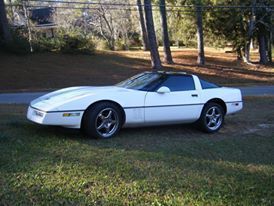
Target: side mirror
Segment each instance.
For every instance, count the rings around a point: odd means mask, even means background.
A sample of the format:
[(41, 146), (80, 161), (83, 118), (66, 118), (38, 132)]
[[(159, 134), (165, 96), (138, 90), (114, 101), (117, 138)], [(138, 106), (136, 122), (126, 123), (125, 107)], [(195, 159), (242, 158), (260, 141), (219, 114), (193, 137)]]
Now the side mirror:
[(166, 93), (170, 93), (170, 89), (168, 87), (164, 86), (160, 87), (157, 91), (157, 93), (162, 94)]

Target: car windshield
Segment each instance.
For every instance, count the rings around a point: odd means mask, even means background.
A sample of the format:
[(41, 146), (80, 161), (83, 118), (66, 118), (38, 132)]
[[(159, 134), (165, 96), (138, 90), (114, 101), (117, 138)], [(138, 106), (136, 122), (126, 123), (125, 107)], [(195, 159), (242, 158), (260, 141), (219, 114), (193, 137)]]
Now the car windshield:
[(129, 89), (139, 90), (144, 91), (149, 91), (159, 84), (162, 80), (162, 75), (158, 73), (144, 73), (137, 75), (130, 78), (115, 85), (117, 86)]

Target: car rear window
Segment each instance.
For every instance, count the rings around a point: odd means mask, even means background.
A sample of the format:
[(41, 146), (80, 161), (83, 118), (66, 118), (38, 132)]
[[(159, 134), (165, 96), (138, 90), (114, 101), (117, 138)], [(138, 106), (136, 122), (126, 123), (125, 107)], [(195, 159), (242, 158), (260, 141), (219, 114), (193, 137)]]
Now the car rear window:
[(202, 89), (205, 89), (218, 88), (219, 86), (213, 83), (208, 82), (202, 79), (200, 79), (200, 81)]

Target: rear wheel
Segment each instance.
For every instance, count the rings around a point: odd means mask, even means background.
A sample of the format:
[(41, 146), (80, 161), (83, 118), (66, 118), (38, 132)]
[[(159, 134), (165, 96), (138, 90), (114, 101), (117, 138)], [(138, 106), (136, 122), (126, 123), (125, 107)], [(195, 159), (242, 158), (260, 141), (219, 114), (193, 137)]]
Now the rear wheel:
[(120, 130), (122, 122), (122, 117), (121, 113), (120, 108), (115, 105), (115, 104), (107, 102), (103, 102), (95, 105), (88, 109), (84, 115), (83, 119), (83, 123), (82, 126), (84, 131), (89, 137), (104, 138), (110, 138), (114, 136)]
[(224, 119), (224, 111), (222, 107), (219, 104), (211, 102), (207, 104), (204, 106), (201, 116), (199, 120), (199, 125), (200, 125), (202, 130), (209, 133), (217, 132), (223, 125)]

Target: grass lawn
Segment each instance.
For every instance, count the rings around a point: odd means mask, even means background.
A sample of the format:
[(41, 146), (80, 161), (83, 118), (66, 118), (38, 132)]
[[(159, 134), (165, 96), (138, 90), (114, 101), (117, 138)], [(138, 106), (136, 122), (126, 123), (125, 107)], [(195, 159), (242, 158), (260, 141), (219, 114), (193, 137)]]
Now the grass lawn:
[[(21, 55), (21, 56), (3, 53), (0, 53), (0, 60), (1, 64), (0, 69), (1, 73), (0, 78), (0, 92), (44, 90), (60, 88), (79, 85), (107, 85), (116, 83), (137, 73), (149, 70), (151, 70), (150, 57), (149, 52), (145, 52), (136, 50), (136, 51), (99, 52), (95, 55), (68, 55), (53, 53), (43, 53), (28, 55)], [(227, 53), (223, 50), (217, 50), (206, 47), (206, 65), (203, 67), (198, 67), (196, 63), (197, 53), (196, 49), (177, 49), (173, 48), (172, 53), (175, 64), (171, 65), (164, 65), (164, 70), (168, 70), (185, 71), (191, 73), (197, 74), (208, 80), (224, 85), (274, 84), (274, 66), (248, 65), (236, 60), (235, 54)], [(252, 60), (257, 62), (258, 58), (256, 53), (252, 53)], [(160, 52), (162, 59), (164, 53)]]
[(136, 205), (263, 205), (274, 205), (274, 97), (250, 97), (245, 99), (245, 107), (241, 113), (226, 118), (226, 125), (217, 133), (212, 135), (201, 133), (191, 126), (176, 126), (154, 127), (138, 129), (124, 129), (114, 138), (107, 140), (95, 140), (85, 138), (79, 131), (53, 127), (45, 127), (30, 123), (25, 119), (26, 105), (0, 105), (0, 205)]

